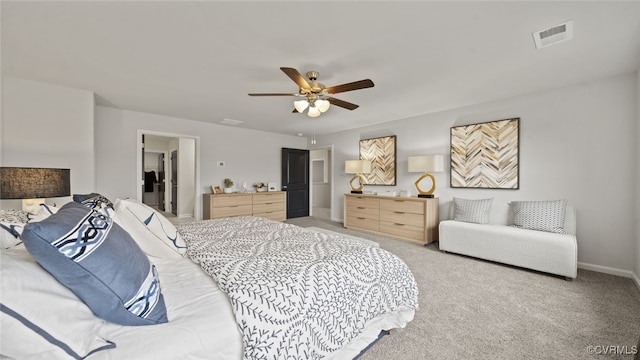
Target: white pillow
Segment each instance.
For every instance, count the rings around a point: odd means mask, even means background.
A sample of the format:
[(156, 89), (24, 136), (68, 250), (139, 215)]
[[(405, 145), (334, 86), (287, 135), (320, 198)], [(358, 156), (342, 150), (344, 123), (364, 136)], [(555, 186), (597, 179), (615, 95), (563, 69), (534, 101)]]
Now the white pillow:
[(147, 255), (163, 258), (182, 258), (186, 252), (187, 248), (185, 243), (174, 225), (161, 214), (152, 208), (135, 200), (129, 199), (117, 199), (114, 204), (116, 216), (114, 220), (129, 233)]
[(510, 202), (514, 212), (514, 226), (520, 228), (558, 233), (565, 234), (564, 224), (567, 204), (567, 199), (562, 200), (546, 201), (516, 201)]
[(490, 212), (493, 198), (481, 199), (476, 200), (456, 198), (453, 198), (455, 206), (454, 220), (459, 221), (482, 224), (489, 224), (490, 220)]
[(27, 211), (7, 209), (8, 210), (0, 210), (0, 249), (6, 249), (21, 243), (21, 236), (24, 226), (28, 220), (28, 215)]
[(112, 348), (116, 345), (100, 337), (98, 333), (105, 322), (93, 314), (91, 310), (68, 289), (61, 284), (41, 267), (26, 250), (22, 244), (0, 253), (0, 270), (2, 274), (0, 292), (0, 310), (0, 354), (17, 359), (70, 358), (83, 358), (93, 352)]
[(57, 213), (58, 209), (58, 208), (54, 206), (50, 206), (43, 203), (44, 204), (40, 204), (40, 209), (37, 214), (28, 214), (29, 219), (28, 222), (38, 222), (43, 220), (47, 218), (53, 214)]

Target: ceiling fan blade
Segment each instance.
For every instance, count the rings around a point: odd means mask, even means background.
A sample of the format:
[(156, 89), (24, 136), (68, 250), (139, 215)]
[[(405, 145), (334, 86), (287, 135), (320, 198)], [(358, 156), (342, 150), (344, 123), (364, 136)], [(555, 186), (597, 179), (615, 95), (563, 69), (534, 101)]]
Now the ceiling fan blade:
[(302, 89), (310, 89), (310, 86), (303, 76), (299, 73), (297, 69), (294, 68), (284, 67), (279, 68), (289, 77)]
[(355, 104), (338, 99), (330, 97), (326, 99), (328, 101), (333, 105), (337, 106), (342, 107), (349, 110), (354, 110), (358, 108), (360, 106)]
[(344, 84), (333, 86), (326, 89), (327, 93), (332, 94), (356, 90), (366, 88), (373, 87), (374, 83), (370, 79), (362, 80)]
[(252, 96), (298, 96), (301, 94), (293, 93), (250, 93), (247, 95)]

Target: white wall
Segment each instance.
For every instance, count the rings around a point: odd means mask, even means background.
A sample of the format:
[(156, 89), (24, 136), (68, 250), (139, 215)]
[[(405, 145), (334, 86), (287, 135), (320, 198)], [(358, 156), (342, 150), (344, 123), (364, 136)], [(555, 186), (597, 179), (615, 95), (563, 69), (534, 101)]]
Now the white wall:
[[(96, 190), (110, 198), (136, 197), (136, 135), (138, 129), (200, 137), (200, 188), (197, 193), (211, 193), (210, 184), (222, 184), (223, 179), (229, 177), (239, 186), (245, 181), (250, 186), (256, 182), (276, 182), (281, 185), (281, 148), (285, 147), (303, 149), (307, 149), (306, 138), (265, 132), (201, 122), (107, 107), (97, 106), (95, 120), (97, 165), (96, 169), (97, 185)], [(225, 167), (216, 166), (218, 161), (225, 161)], [(202, 202), (199, 197), (195, 202)], [(203, 214), (196, 214), (197, 219)]]
[[(2, 103), (1, 142), (2, 166), (38, 167), (70, 168), (71, 193), (89, 193), (95, 190), (95, 161), (93, 121), (94, 113), (94, 96), (92, 92), (74, 89), (17, 78), (4, 76), (2, 80), (3, 94)], [(0, 204), (1, 208), (21, 208), (21, 201), (3, 200)], [(70, 196), (62, 198), (47, 199), (47, 203), (60, 205), (72, 200)]]
[(494, 197), (496, 202), (507, 202), (513, 200), (541, 200), (565, 198), (578, 209), (578, 257), (583, 267), (630, 276), (636, 261), (634, 253), (636, 239), (634, 222), (635, 192), (634, 174), (637, 166), (635, 158), (637, 91), (637, 74), (630, 74), (592, 83), (441, 112), (335, 134), (318, 138), (318, 146), (334, 144), (334, 179), (336, 188), (332, 218), (342, 219), (343, 194), (349, 191), (349, 175), (344, 174), (341, 168), (345, 160), (358, 158), (359, 140), (387, 135), (397, 135), (397, 187), (365, 186), (365, 190), (384, 191), (415, 190), (413, 183), (419, 175), (407, 173), (407, 159), (409, 155), (432, 154), (446, 154), (445, 164), (449, 163), (449, 127), (516, 117), (520, 117), (520, 190), (451, 189), (449, 185), (449, 166), (445, 166), (445, 172), (435, 174), (437, 182), (436, 195), (440, 198), (441, 218), (448, 218), (442, 208), (448, 208), (453, 196), (468, 198)]

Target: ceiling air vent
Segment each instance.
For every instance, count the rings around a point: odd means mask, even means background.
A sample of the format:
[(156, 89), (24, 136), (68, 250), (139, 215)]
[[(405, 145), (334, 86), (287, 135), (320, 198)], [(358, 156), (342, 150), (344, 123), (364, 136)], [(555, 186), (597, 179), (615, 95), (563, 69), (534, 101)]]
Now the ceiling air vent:
[(223, 118), (223, 120), (219, 121), (219, 123), (225, 125), (236, 126), (244, 122), (245, 121), (231, 119), (227, 118)]
[(558, 43), (569, 40), (573, 38), (573, 21), (570, 20), (564, 23), (557, 25), (553, 26), (549, 28), (534, 32), (533, 35), (535, 43), (536, 48), (538, 49)]

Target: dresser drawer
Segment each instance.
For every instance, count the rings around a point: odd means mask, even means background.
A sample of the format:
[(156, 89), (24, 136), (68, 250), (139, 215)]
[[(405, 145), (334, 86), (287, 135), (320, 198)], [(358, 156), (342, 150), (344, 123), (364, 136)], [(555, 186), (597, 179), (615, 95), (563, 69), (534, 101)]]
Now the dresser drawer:
[(278, 211), (284, 211), (284, 202), (280, 201), (280, 202), (255, 203), (253, 205), (253, 213), (255, 214), (271, 212)]
[(380, 222), (377, 218), (373, 219), (364, 217), (357, 216), (353, 216), (350, 214), (348, 214), (345, 220), (345, 227), (350, 227), (363, 229), (369, 231), (379, 231), (379, 226)]
[(253, 204), (268, 204), (277, 203), (283, 206), (284, 202), (284, 193), (274, 193), (268, 194), (253, 194), (252, 199), (253, 197)]
[(378, 207), (364, 206), (357, 206), (349, 204), (347, 206), (347, 213), (350, 215), (369, 218), (378, 220), (380, 212)]
[(397, 223), (384, 221), (380, 221), (380, 232), (388, 235), (393, 236), (409, 239), (419, 242), (424, 243), (424, 235), (425, 237), (424, 227), (419, 227)]
[[(240, 195), (232, 196), (218, 195), (214, 195), (212, 199), (212, 203), (214, 208), (220, 207), (224, 207), (244, 205), (252, 205), (252, 200), (251, 196), (244, 196)], [(249, 210), (249, 214), (252, 212)]]
[(361, 217), (371, 219), (379, 219), (379, 199), (362, 197), (346, 197), (345, 203), (347, 214), (351, 216)]
[(380, 200), (376, 198), (361, 196), (345, 196), (345, 202), (347, 207), (352, 207), (379, 208)]
[(387, 222), (414, 226), (419, 228), (424, 229), (425, 217), (421, 214), (409, 213), (402, 211), (392, 211), (384, 209), (381, 209), (380, 213), (380, 217), (381, 221), (387, 221)]
[[(269, 219), (278, 221), (282, 221), (286, 220), (285, 210), (281, 210), (279, 211), (270, 211), (266, 212), (254, 213), (253, 216), (260, 217), (268, 218)], [(254, 206), (254, 210), (255, 212), (255, 208)]]
[(224, 207), (215, 207), (212, 209), (213, 214), (213, 218), (229, 217), (234, 216), (252, 216), (252, 205), (250, 204), (248, 205), (235, 205)]
[(380, 199), (380, 209), (392, 211), (399, 211), (407, 213), (420, 214), (424, 214), (424, 202), (420, 201), (405, 200), (397, 199)]

